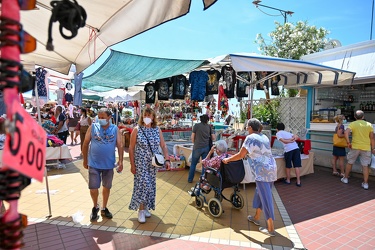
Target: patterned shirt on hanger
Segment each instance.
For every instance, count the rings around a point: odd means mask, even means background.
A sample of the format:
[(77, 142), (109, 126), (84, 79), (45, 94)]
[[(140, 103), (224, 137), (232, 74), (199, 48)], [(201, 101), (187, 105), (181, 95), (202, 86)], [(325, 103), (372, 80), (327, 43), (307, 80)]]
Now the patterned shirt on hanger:
[(221, 74), (218, 70), (214, 69), (211, 69), (206, 71), (208, 75), (208, 80), (206, 86), (206, 96), (216, 94), (218, 94), (219, 79), (221, 78)]
[(234, 69), (233, 69), (231, 65), (227, 64), (228, 65), (223, 66), (221, 72), (221, 74), (225, 83), (225, 87), (224, 91), (228, 99), (229, 98), (233, 98), (234, 96), (234, 91), (236, 80), (236, 73)]
[(186, 94), (189, 83), (184, 75), (176, 75), (178, 76), (173, 76), (171, 79), (173, 87), (172, 98), (175, 99), (184, 99)]
[(170, 88), (172, 84), (169, 78), (165, 78), (163, 79), (159, 79), (155, 81), (155, 90), (158, 91), (158, 100), (168, 100), (169, 98), (169, 88)]

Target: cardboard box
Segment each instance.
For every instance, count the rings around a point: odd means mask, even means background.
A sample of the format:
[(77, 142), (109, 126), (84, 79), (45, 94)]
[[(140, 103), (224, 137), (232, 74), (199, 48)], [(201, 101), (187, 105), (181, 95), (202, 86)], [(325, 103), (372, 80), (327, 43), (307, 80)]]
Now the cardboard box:
[(185, 169), (185, 161), (171, 161), (171, 169), (172, 171), (175, 170), (181, 169)]
[[(186, 165), (190, 167), (190, 162), (188, 161), (189, 157), (190, 156), (192, 152), (192, 148), (193, 144), (192, 143), (190, 144), (185, 144), (177, 145), (177, 152), (179, 155), (183, 155), (185, 157)], [(200, 160), (196, 167), (196, 171), (201, 172), (202, 167), (201, 160)]]

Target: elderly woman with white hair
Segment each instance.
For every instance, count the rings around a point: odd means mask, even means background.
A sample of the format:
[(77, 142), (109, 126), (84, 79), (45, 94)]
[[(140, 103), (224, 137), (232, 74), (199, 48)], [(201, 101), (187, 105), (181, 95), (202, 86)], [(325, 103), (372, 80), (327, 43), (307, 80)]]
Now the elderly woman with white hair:
[[(206, 170), (205, 169), (209, 167), (218, 170), (220, 167), (221, 163), (223, 159), (229, 156), (227, 152), (228, 147), (226, 141), (224, 140), (220, 140), (215, 142), (215, 143), (210, 150), (206, 158), (202, 160), (202, 174), (200, 180), (200, 187), (206, 190), (210, 190), (210, 186), (206, 183), (205, 174)], [(213, 158), (212, 156), (216, 151), (216, 154)]]
[[(224, 140), (217, 140), (210, 150), (207, 156), (202, 162), (203, 167), (209, 167), (217, 169), (219, 169), (222, 159), (226, 158), (228, 156), (227, 151), (228, 147), (226, 141)], [(217, 156), (211, 157), (214, 153), (215, 151)]]

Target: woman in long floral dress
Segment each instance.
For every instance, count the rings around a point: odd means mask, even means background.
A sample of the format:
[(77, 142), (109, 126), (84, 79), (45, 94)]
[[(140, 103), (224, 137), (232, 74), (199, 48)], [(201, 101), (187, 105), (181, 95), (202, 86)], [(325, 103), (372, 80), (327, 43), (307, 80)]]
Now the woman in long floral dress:
[(159, 145), (162, 149), (167, 167), (169, 169), (170, 165), (168, 150), (161, 131), (157, 124), (155, 112), (150, 108), (146, 108), (142, 113), (138, 122), (138, 126), (132, 131), (130, 140), (129, 151), (129, 155), (131, 167), (131, 171), (134, 175), (134, 184), (132, 197), (129, 206), (129, 210), (138, 210), (138, 221), (141, 223), (145, 223), (147, 218), (151, 216), (150, 209), (155, 211), (156, 181), (156, 168), (152, 164), (152, 153), (159, 153)]

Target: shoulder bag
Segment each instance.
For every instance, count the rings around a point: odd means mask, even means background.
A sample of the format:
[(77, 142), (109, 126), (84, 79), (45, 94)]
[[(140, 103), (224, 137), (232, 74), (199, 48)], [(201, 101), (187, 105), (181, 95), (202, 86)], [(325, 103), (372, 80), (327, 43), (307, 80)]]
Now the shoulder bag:
[(150, 148), (152, 155), (152, 165), (157, 168), (162, 168), (164, 165), (164, 156), (162, 154), (154, 153), (152, 149), (148, 139), (143, 130), (141, 127), (139, 127), (141, 131), (145, 137)]
[(345, 137), (340, 138), (337, 134), (336, 132), (333, 136), (333, 146), (340, 147), (347, 147), (347, 143)]

